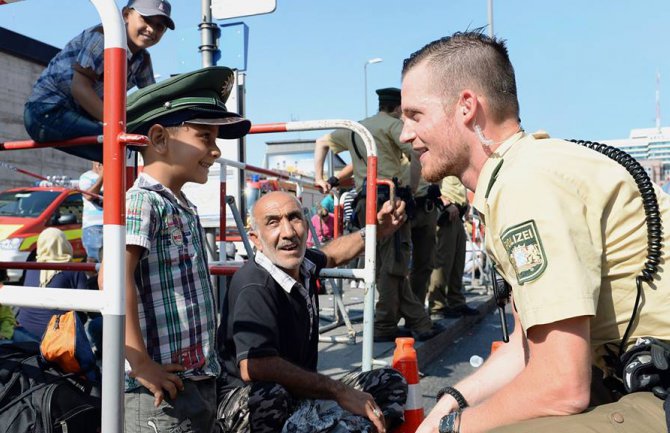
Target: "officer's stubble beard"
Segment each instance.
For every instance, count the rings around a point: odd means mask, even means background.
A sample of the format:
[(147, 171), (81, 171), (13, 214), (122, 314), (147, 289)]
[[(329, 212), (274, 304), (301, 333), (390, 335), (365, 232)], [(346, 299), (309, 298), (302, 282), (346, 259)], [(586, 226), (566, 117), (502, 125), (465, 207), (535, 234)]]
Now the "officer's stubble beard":
[[(422, 165), (422, 170), (421, 174), (428, 182), (440, 182), (444, 177), (451, 176), (455, 176), (460, 179), (468, 165), (470, 150), (464, 137), (459, 133), (454, 137), (450, 137), (448, 132), (444, 140), (446, 144), (439, 146), (435, 149), (428, 149), (432, 154), (428, 160), (428, 164)], [(457, 132), (457, 130), (453, 125), (453, 118), (452, 123), (445, 131)], [(447, 143), (455, 143), (457, 144), (451, 145)]]

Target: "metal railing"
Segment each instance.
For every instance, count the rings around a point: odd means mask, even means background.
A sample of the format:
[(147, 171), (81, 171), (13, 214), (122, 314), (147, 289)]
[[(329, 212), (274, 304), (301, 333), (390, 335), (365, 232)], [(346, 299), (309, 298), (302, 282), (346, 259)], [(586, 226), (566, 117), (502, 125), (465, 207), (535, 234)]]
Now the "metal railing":
[[(146, 142), (146, 137), (125, 133), (126, 117), (126, 90), (127, 46), (125, 25), (120, 10), (113, 0), (90, 0), (96, 8), (104, 28), (104, 84), (103, 113), (104, 117), (102, 138), (105, 173), (103, 184), (106, 200), (103, 212), (104, 229), (103, 240), (105, 247), (105, 291), (83, 291), (74, 289), (28, 288), (17, 286), (4, 286), (0, 291), (0, 303), (9, 305), (69, 309), (102, 313), (104, 331), (103, 338), (102, 390), (102, 433), (119, 433), (123, 432), (124, 408), (123, 402), (124, 377), (125, 282), (125, 148), (127, 143)], [(93, 141), (90, 137), (55, 143), (37, 143), (29, 141), (0, 144), (0, 150), (12, 150), (34, 148), (72, 146)], [(100, 142), (97, 136), (94, 142)]]

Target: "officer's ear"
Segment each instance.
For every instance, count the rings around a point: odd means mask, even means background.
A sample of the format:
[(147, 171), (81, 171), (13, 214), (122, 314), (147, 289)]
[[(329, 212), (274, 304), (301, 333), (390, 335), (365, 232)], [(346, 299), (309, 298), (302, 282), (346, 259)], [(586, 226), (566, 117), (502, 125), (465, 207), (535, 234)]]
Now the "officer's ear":
[(460, 118), (463, 123), (466, 124), (470, 123), (470, 121), (476, 117), (477, 111), (479, 107), (478, 102), (477, 96), (472, 90), (468, 89), (463, 89), (459, 94), (458, 101), (456, 105), (457, 109), (456, 114), (457, 118)]

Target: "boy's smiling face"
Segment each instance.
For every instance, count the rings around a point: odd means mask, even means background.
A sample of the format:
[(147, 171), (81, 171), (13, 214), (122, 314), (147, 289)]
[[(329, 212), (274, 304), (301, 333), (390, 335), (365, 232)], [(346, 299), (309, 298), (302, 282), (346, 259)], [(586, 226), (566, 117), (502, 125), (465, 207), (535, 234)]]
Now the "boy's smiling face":
[(167, 21), (165, 17), (161, 16), (143, 16), (135, 10), (127, 7), (123, 12), (124, 20), (126, 23), (128, 45), (133, 54), (141, 49), (146, 49), (157, 44), (161, 39), (167, 28)]
[(181, 126), (168, 128), (168, 157), (175, 179), (181, 183), (192, 182), (203, 184), (207, 182), (210, 166), (222, 155), (216, 143), (219, 127), (218, 125), (185, 124)]

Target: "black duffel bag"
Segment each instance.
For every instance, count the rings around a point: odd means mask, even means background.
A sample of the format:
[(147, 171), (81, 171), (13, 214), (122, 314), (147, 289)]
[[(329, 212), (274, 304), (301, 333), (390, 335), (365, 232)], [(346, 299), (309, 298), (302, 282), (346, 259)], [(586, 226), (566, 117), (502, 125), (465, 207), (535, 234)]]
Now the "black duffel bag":
[(0, 344), (0, 432), (7, 433), (93, 433), (101, 431), (101, 407), (98, 388), (91, 383), (72, 374), (64, 374), (43, 360), (39, 352), (39, 345), (35, 343)]

